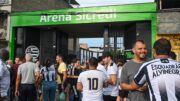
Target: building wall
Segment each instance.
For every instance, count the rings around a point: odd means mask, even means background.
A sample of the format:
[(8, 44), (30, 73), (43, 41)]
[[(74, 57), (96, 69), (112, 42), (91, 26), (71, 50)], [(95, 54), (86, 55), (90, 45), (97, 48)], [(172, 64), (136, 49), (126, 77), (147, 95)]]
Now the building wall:
[(77, 56), (77, 52), (78, 52), (80, 47), (79, 46), (79, 38), (68, 38), (68, 54), (76, 54)]
[(176, 56), (177, 56), (176, 60), (180, 62), (180, 34), (159, 34), (158, 36), (157, 34), (157, 39), (164, 38), (168, 39), (169, 40), (170, 40), (172, 47), (171, 51), (175, 52)]
[(148, 53), (147, 51), (147, 56), (150, 57), (151, 57), (151, 51), (152, 53), (151, 48), (152, 50), (151, 43), (151, 34), (152, 36), (151, 31), (151, 23), (147, 21), (145, 22), (137, 22), (126, 27), (125, 32), (125, 36), (124, 34), (125, 38), (124, 36), (125, 49), (132, 49), (132, 46), (134, 42), (138, 39), (140, 39), (144, 41), (147, 47)]
[(69, 38), (68, 41), (68, 52), (69, 54), (73, 54), (74, 52), (73, 48), (74, 49), (72, 42), (73, 44), (74, 40), (73, 38)]
[(132, 46), (136, 39), (136, 24), (130, 24), (132, 25), (128, 25), (125, 29), (124, 40), (125, 46), (124, 44), (125, 48), (126, 49), (132, 49)]
[(44, 10), (54, 9), (67, 8), (72, 7), (64, 0), (12, 0), (12, 11), (14, 12), (29, 11)]
[(9, 13), (10, 15), (11, 9), (11, 0), (1, 0), (0, 3), (0, 48), (3, 47), (3, 48), (7, 48), (7, 46), (8, 44), (7, 45), (9, 38), (9, 32), (10, 18)]
[(167, 13), (158, 13), (157, 16), (157, 26), (158, 26), (157, 30), (158, 34), (180, 34), (180, 12), (169, 12)]
[(179, 52), (180, 48), (180, 12), (163, 12), (163, 10), (161, 11), (164, 13), (158, 13), (157, 16), (157, 39), (161, 38), (165, 38), (169, 40), (170, 40), (172, 47), (172, 51), (176, 53), (177, 57), (177, 59), (175, 60), (180, 61), (180, 50)]
[(148, 51), (147, 52), (147, 56), (149, 56), (150, 57), (152, 52), (151, 49), (152, 51), (151, 42), (152, 44), (151, 39), (152, 39), (151, 36), (152, 35), (151, 32), (151, 23), (149, 22), (137, 22), (136, 25), (136, 32), (137, 30), (136, 34), (136, 38), (138, 39), (142, 39), (145, 43), (147, 47), (146, 47)]

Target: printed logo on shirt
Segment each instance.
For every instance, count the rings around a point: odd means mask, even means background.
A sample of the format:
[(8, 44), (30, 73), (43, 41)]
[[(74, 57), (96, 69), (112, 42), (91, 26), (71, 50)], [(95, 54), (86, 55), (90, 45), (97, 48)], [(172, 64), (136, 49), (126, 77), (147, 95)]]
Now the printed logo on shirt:
[(160, 59), (161, 63), (169, 63), (169, 60), (167, 59)]
[(174, 64), (176, 65), (172, 64), (165, 65), (159, 64), (160, 65), (153, 64), (151, 65), (153, 73), (153, 78), (154, 78), (161, 75), (170, 74), (175, 74), (180, 75), (180, 64)]

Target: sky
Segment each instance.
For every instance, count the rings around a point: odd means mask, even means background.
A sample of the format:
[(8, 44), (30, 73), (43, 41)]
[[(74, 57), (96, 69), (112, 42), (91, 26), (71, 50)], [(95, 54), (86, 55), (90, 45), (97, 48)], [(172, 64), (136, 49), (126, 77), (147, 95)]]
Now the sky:
[(89, 47), (103, 47), (103, 38), (80, 38), (80, 43), (87, 43)]
[[(117, 5), (126, 4), (141, 3), (154, 2), (154, 0), (76, 0), (80, 5), (80, 7), (88, 7), (97, 6), (112, 5)], [(103, 39), (101, 38), (81, 38), (79, 42), (80, 43), (87, 43), (89, 47), (102, 47), (103, 45)]]
[(76, 0), (80, 5), (80, 7), (97, 6), (108, 5), (114, 5), (125, 4), (140, 3), (150, 2), (154, 2), (154, 0)]

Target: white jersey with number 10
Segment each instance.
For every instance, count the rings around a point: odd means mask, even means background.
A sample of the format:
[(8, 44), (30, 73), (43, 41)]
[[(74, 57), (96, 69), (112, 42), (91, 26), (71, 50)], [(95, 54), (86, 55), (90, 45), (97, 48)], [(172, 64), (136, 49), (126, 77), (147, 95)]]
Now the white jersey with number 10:
[(103, 101), (103, 96), (102, 98), (103, 90), (103, 84), (107, 79), (107, 78), (103, 72), (98, 70), (90, 70), (83, 72), (79, 75), (78, 80), (79, 83), (82, 83), (83, 87), (83, 96), (82, 101)]

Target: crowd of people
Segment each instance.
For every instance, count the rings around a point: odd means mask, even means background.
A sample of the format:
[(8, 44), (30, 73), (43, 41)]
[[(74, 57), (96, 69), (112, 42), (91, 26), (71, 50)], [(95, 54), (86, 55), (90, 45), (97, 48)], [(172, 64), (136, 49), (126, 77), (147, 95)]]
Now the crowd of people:
[(180, 77), (180, 63), (175, 60), (176, 56), (171, 51), (171, 45), (169, 41), (163, 38), (155, 41), (152, 51), (153, 56), (154, 60), (146, 57), (147, 52), (146, 45), (143, 40), (137, 40), (133, 45), (132, 51), (134, 55), (133, 59), (127, 61), (123, 58), (121, 58), (116, 61), (113, 60), (113, 56), (108, 52), (103, 53), (103, 55), (98, 57), (99, 58), (92, 57), (85, 63), (82, 66), (79, 59), (75, 58), (71, 59), (69, 64), (66, 63), (62, 54), (58, 54), (56, 57), (56, 63), (49, 57), (46, 58), (42, 64), (38, 61), (32, 63), (32, 58), (31, 54), (26, 54), (25, 57), (16, 57), (14, 62), (8, 58), (9, 55), (7, 49), (1, 49), (0, 52), (0, 101), (180, 101), (180, 91), (179, 87)]

